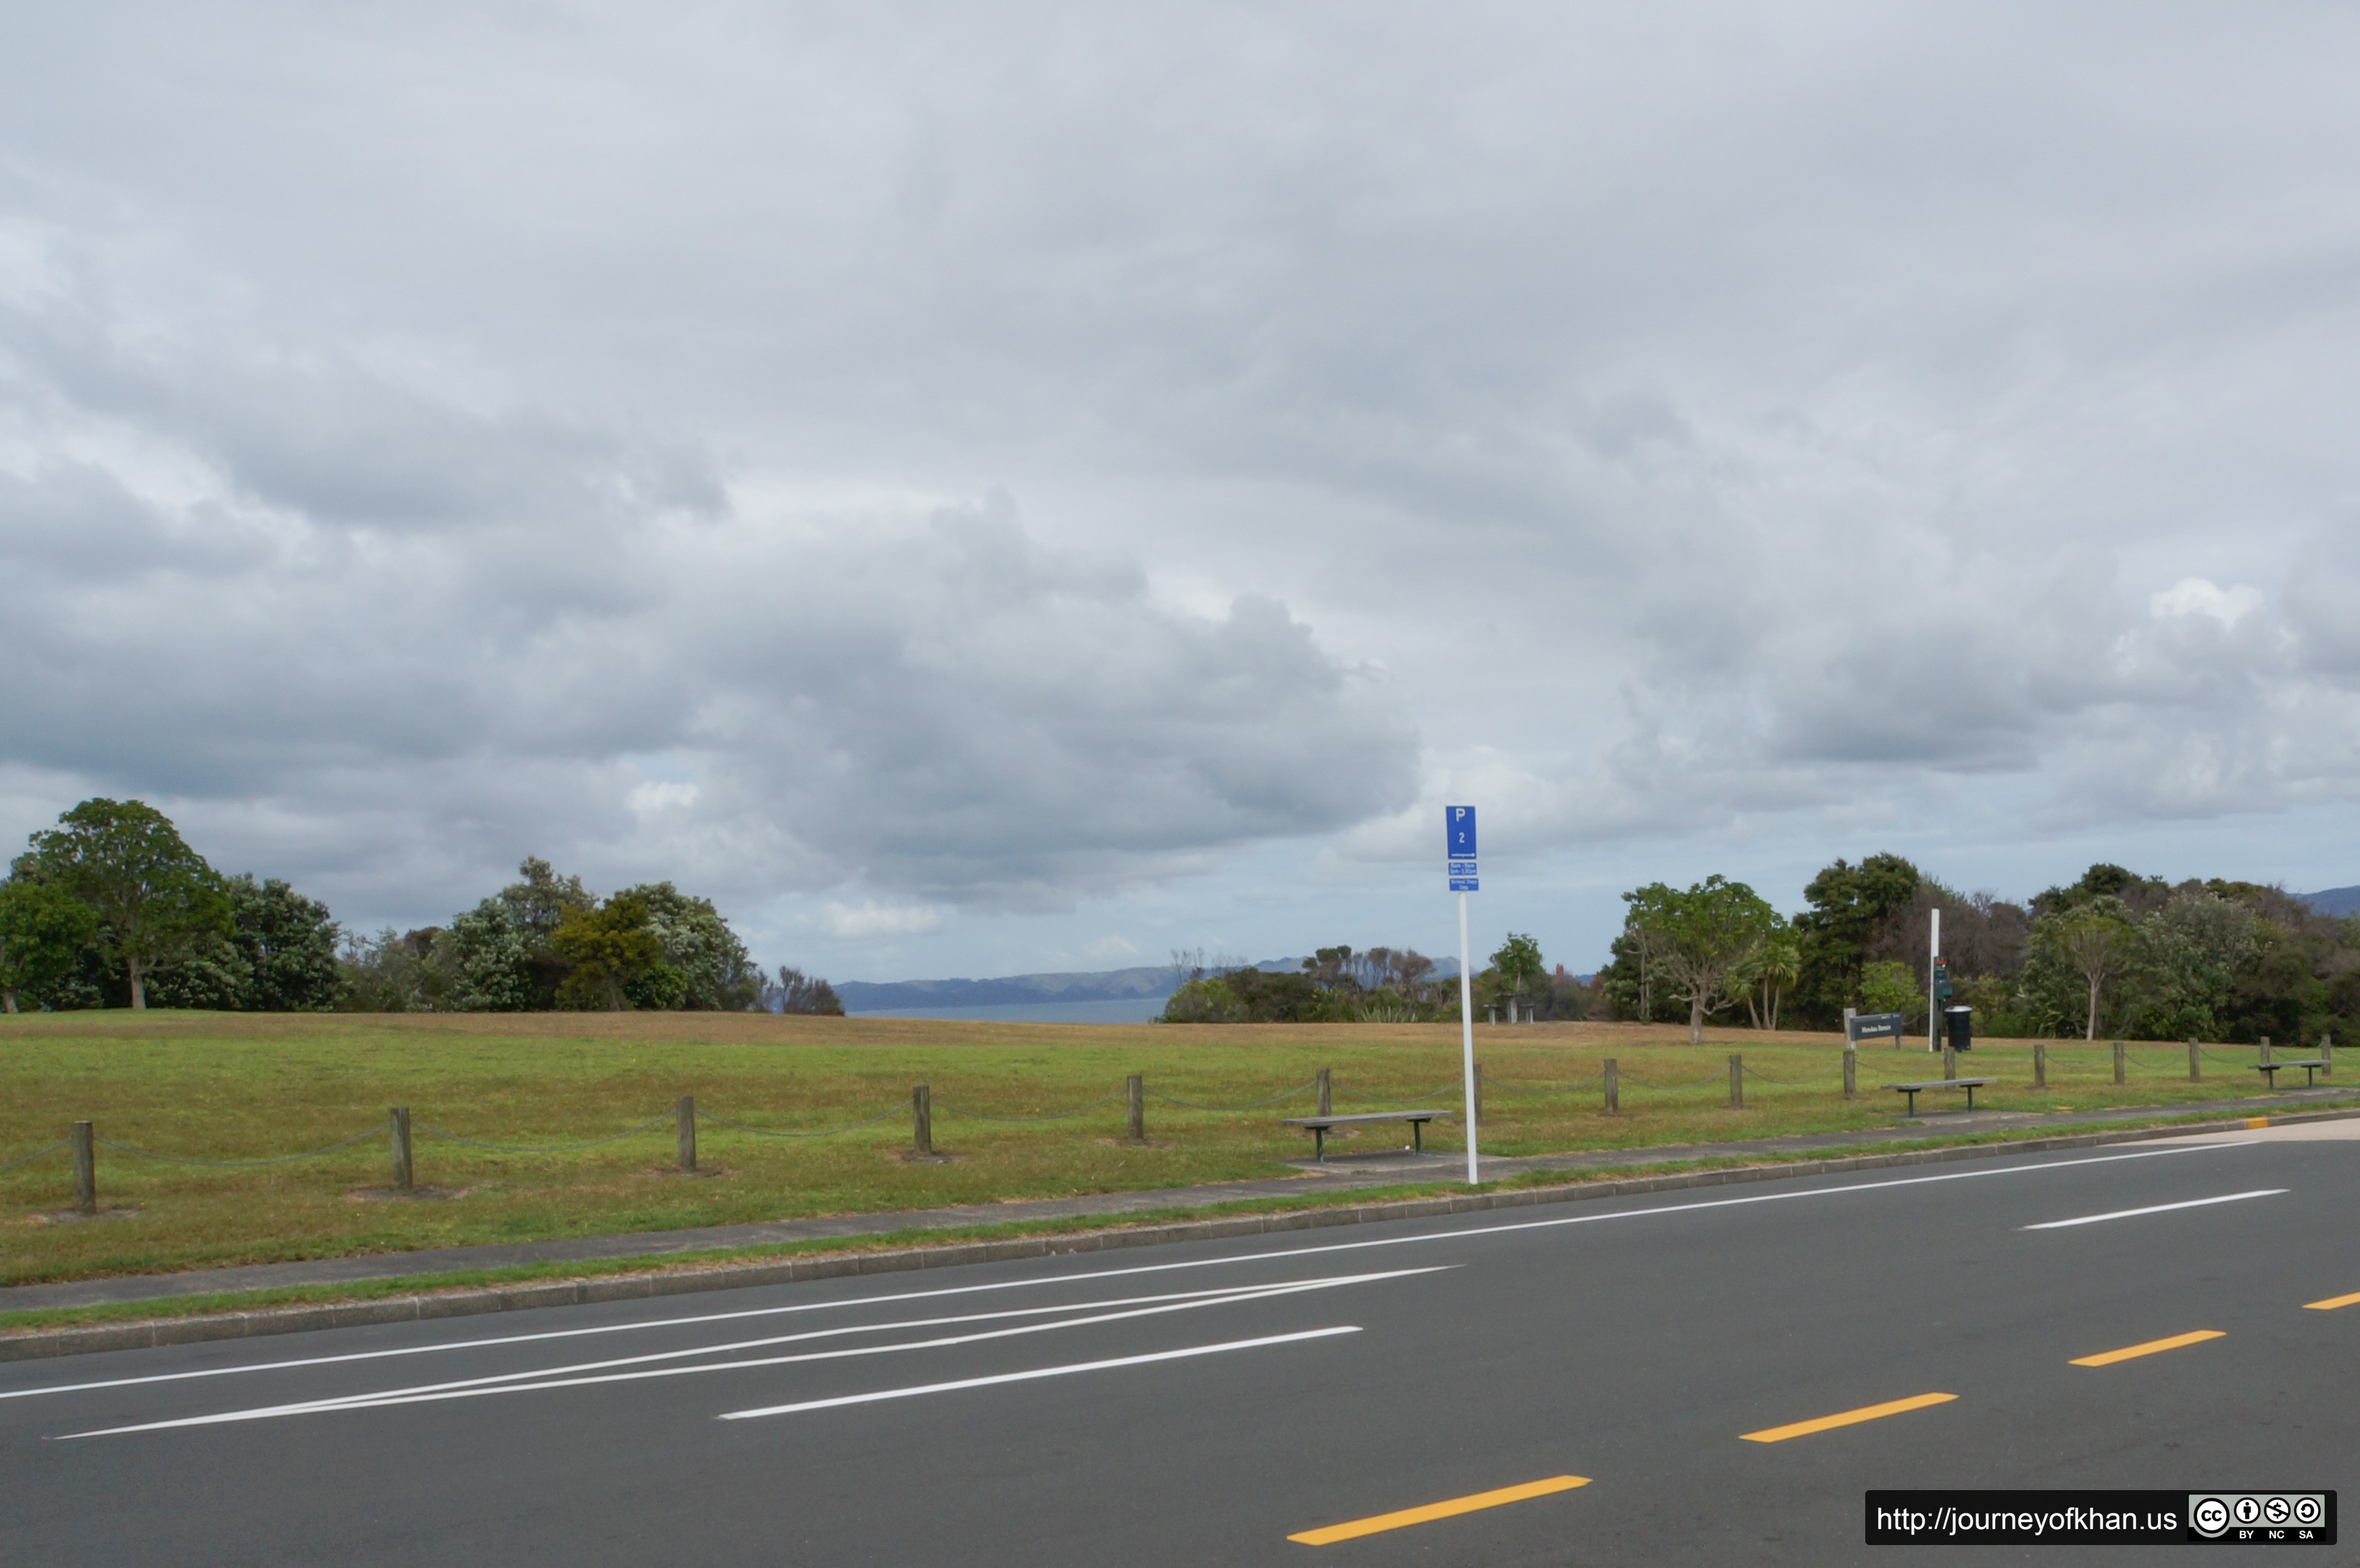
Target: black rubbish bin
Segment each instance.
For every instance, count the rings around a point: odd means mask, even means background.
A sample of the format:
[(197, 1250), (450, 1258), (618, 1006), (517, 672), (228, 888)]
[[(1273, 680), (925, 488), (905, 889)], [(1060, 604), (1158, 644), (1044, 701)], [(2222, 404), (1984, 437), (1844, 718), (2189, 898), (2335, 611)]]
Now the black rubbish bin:
[(1964, 1006), (1954, 1006), (1945, 1009), (1945, 1028), (1949, 1044), (1954, 1051), (1964, 1051), (1972, 1050), (1971, 1007)]

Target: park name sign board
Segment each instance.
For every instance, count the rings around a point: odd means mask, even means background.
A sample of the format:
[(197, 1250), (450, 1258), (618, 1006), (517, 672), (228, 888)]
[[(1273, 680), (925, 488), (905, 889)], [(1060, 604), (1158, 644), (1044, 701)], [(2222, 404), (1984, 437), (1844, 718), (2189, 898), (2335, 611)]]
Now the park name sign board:
[(1469, 892), (1480, 890), (1475, 807), (1470, 806), (1446, 806), (1446, 856), (1450, 892)]
[(1903, 1013), (1855, 1015), (1847, 1019), (1847, 1039), (1855, 1043), (1864, 1040), (1890, 1039), (1898, 1041), (1905, 1035), (1905, 1020)]

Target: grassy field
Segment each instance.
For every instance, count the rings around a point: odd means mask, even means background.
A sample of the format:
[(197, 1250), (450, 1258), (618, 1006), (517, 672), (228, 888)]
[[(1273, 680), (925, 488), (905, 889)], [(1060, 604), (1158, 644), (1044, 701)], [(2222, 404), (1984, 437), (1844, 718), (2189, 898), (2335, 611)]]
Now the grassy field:
[[(123, 1011), (0, 1018), (0, 1165), (52, 1142), (85, 1117), (111, 1142), (194, 1160), (250, 1160), (318, 1148), (372, 1127), (393, 1104), (412, 1108), (419, 1181), (446, 1197), (388, 1203), (384, 1135), (319, 1159), (233, 1170), (174, 1164), (100, 1149), (101, 1219), (71, 1221), (71, 1169), (62, 1150), (0, 1173), (0, 1283), (1168, 1186), (1279, 1174), (1309, 1143), (1276, 1118), (1308, 1113), (1315, 1070), (1332, 1068), (1337, 1112), (1384, 1108), (1381, 1101), (1456, 1104), (1459, 1036), (1452, 1026), (1089, 1027), (703, 1015), (267, 1016)], [(1692, 1049), (1680, 1030), (1622, 1024), (1481, 1029), (1487, 1152), (1520, 1154), (1704, 1142), (1890, 1125), (1898, 1106), (1884, 1082), (1940, 1075), (1924, 1053), (1863, 1049), (1857, 1102), (1840, 1099), (1840, 1044), (1833, 1036), (1720, 1031)], [(2253, 1092), (2249, 1049), (2212, 1047), (2203, 1084), (2188, 1083), (2184, 1046), (2135, 1046), (2129, 1084), (2114, 1086), (2108, 1047), (2051, 1042), (2049, 1090), (2033, 1092), (2027, 1042), (1978, 1044), (1972, 1074), (2002, 1078), (1990, 1105), (2025, 1110), (2170, 1105)], [(1202, 1111), (1149, 1099), (1147, 1148), (1124, 1143), (1123, 1077), (1135, 1071), (1153, 1094), (1234, 1106), (1303, 1088), (1291, 1101), (1253, 1109)], [(674, 1171), (670, 1107), (681, 1093), (697, 1096), (703, 1177)], [(908, 1163), (910, 1085), (930, 1084), (942, 1164)], [(661, 1124), (619, 1141), (554, 1153), (501, 1153), (430, 1136), (534, 1146), (604, 1138), (661, 1116)], [(833, 1136), (786, 1140), (724, 1129), (714, 1117), (785, 1132), (837, 1128), (882, 1115), (873, 1126)], [(1622, 1115), (1603, 1116), (1596, 1074), (1607, 1056), (1620, 1061)], [(1749, 1071), (1744, 1110), (1726, 1106), (1726, 1057), (1742, 1051)], [(988, 1121), (1062, 1112), (1104, 1099), (1078, 1116), (1042, 1122)], [(1457, 1148), (1455, 1127), (1437, 1126), (1432, 1144)]]

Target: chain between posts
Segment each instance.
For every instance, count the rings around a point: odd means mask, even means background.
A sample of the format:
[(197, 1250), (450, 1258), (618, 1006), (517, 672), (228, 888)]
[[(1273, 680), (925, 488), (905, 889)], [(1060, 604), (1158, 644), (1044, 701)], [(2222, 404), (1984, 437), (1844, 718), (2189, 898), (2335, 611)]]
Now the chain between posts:
[(675, 1124), (675, 1113), (667, 1111), (661, 1115), (629, 1129), (604, 1138), (555, 1146), (508, 1146), (469, 1138), (413, 1122), (416, 1132), (435, 1140), (498, 1152), (524, 1154), (557, 1153), (596, 1147), (638, 1136), (660, 1126)]
[(1218, 1112), (1256, 1109), (1290, 1100), (1316, 1090), (1317, 1079), (1263, 1100), (1233, 1105), (1205, 1105), (1188, 1101), (1151, 1089), (1142, 1091), (1145, 1096), (1185, 1107), (1202, 1111)]
[(52, 1144), (0, 1165), (0, 1171), (5, 1171), (33, 1161), (67, 1148), (71, 1140), (68, 1138), (60, 1138)]
[(934, 1107), (954, 1116), (1007, 1124), (1022, 1124), (1069, 1119), (1126, 1097), (1125, 1094), (1118, 1093), (1065, 1111), (1033, 1116), (1002, 1116), (956, 1107), (937, 1099), (932, 1102)]
[(794, 1131), (759, 1127), (736, 1123), (701, 1110), (697, 1113), (699, 1121), (741, 1132), (762, 1137), (795, 1138), (829, 1137), (870, 1127), (902, 1114), (908, 1108), (909, 1099), (905, 1097), (877, 1116), (859, 1122), (837, 1127), (807, 1131)]
[[(1453, 1078), (1433, 1091), (1408, 1098), (1399, 1099), (1358, 1093), (1344, 1097), (1382, 1105), (1414, 1105), (1437, 1098), (1449, 1092), (1462, 1088), (1461, 1079)], [(1486, 1081), (1495, 1083), (1499, 1081), (1485, 1074)]]
[(1781, 1079), (1764, 1073), (1749, 1065), (1743, 1069), (1746, 1075), (1762, 1082), (1786, 1086), (1792, 1086), (1829, 1082), (1840, 1078), (1841, 1074), (1824, 1074), (1800, 1079)]
[(1661, 1091), (1677, 1091), (1727, 1083), (1726, 1073), (1719, 1073), (1690, 1083), (1652, 1083), (1630, 1074), (1626, 1071), (1619, 1073), (1619, 1081), (1644, 1088)]
[(1545, 1085), (1538, 1080), (1503, 1079), (1483, 1069), (1480, 1074), (1484, 1083), (1490, 1085), (1501, 1087), (1511, 1093), (1528, 1093), (1541, 1094), (1566, 1093), (1602, 1082), (1604, 1069), (1585, 1078), (1561, 1084)]
[(389, 1125), (389, 1119), (380, 1121), (360, 1133), (321, 1149), (294, 1154), (249, 1160), (213, 1160), (171, 1155), (146, 1149), (93, 1136), (93, 1144), (115, 1152), (170, 1163), (208, 1168), (248, 1168), (291, 1162), (321, 1157), (381, 1136)]

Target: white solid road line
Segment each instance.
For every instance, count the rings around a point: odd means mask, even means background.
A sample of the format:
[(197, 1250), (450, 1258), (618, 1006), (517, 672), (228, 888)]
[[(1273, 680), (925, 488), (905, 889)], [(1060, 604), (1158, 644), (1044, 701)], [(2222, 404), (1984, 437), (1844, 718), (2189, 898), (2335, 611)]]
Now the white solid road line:
[(2269, 1189), (2245, 1192), (2212, 1197), (2076, 1217), (2023, 1226), (2024, 1230), (2034, 1231), (2072, 1227), (2109, 1221), (2196, 1208), (2273, 1195), (2283, 1195), (2290, 1190)]
[(542, 1380), (624, 1367), (705, 1356), (849, 1335), (955, 1326), (968, 1323), (1185, 1301), (1208, 1305), (1448, 1271), (1460, 1266), (1444, 1265), (1273, 1283), (1234, 1285), (1205, 1290), (843, 1326), (638, 1356), (506, 1373), (359, 1395), (333, 1397), (307, 1402), (311, 1408), (325, 1409), (350, 1403), (371, 1403), (451, 1389)]
[[(851, 1335), (949, 1327), (1012, 1318), (1082, 1313), (1182, 1301), (1211, 1305), (1449, 1270), (1457, 1265), (1419, 1268), (1274, 1283), (1233, 1285), (1207, 1290), (842, 1326), (643, 1355), (523, 1370), (445, 1382), (329, 1397), (275, 1408), (288, 1412), (410, 1401), (460, 1388), (498, 1392), (497, 1385), (537, 1384), (558, 1378), (584, 1381), (578, 1375), (693, 1357), (718, 1356), (748, 1350)], [(686, 1369), (693, 1371), (765, 1364), (748, 1361)], [(920, 1346), (964, 1342), (956, 1338), (925, 1342)], [(883, 1352), (912, 1346), (878, 1346)], [(1086, 1318), (1073, 1322), (1101, 1322), (1105, 1318)], [(1045, 1327), (1070, 1326), (1061, 1322)]]
[(2187, 1144), (2116, 1154), (1588, 1214), (1424, 1233), (1415, 1236), (1233, 1254), (1222, 1257), (858, 1297), (405, 1346), (14, 1389), (0, 1389), (0, 1400), (255, 1373), (299, 1369), (376, 1359), (482, 1349), (613, 1334), (639, 1332), (1012, 1290), (1039, 1288), (1194, 1269), (1275, 1261), (1379, 1247), (1419, 1244), (1527, 1230), (1906, 1187), (1928, 1183), (2076, 1169), (2083, 1166), (2251, 1147), (2258, 1139), (2237, 1142)]
[(718, 1419), (738, 1421), (908, 1398), (1181, 1359), (1360, 1333), (1358, 1325), (1337, 1325), (1325, 1328), (1239, 1341), (923, 1385), (907, 1387), (725, 1413)]
[(1277, 1284), (1142, 1308), (933, 1339), (682, 1367), (649, 1367), (589, 1376), (557, 1377), (544, 1374), (537, 1380), (382, 1392), (240, 1410), (63, 1434), (56, 1442), (242, 1422), (299, 1415), (356, 1410), (475, 1398), (863, 1357), (909, 1351), (945, 1348), (1217, 1306), (1261, 1301), (1346, 1284), (1400, 1276), (1391, 1272), (1304, 1283)]

